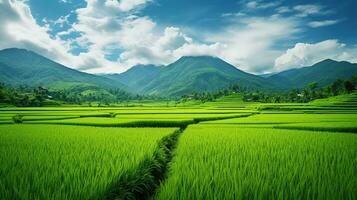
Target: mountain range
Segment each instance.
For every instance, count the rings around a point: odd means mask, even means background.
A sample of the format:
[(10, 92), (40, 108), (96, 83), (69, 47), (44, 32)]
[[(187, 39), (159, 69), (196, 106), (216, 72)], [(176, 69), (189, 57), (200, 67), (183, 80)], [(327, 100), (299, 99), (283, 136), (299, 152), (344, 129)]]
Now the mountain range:
[(338, 62), (330, 59), (326, 59), (311, 66), (294, 69), (287, 70), (273, 75), (268, 77), (267, 76), (267, 80), (274, 82), (278, 84), (283, 84), (290, 88), (301, 88), (306, 87), (309, 83), (313, 82), (317, 82), (320, 87), (325, 86), (329, 84), (338, 79), (348, 79), (357, 74), (357, 64), (353, 64), (345, 61)]
[(0, 81), (11, 86), (18, 86), (22, 85), (35, 86), (60, 87), (70, 87), (74, 85), (91, 85), (106, 88), (126, 88), (126, 86), (120, 82), (103, 77), (78, 71), (67, 67), (53, 61), (40, 55), (28, 50), (12, 48), (10, 49), (5, 49), (0, 51)]
[(105, 89), (112, 89), (116, 88), (126, 90), (131, 93), (144, 94), (167, 96), (179, 96), (195, 92), (214, 91), (235, 84), (248, 88), (269, 91), (280, 91), (305, 87), (312, 82), (317, 82), (320, 87), (326, 86), (337, 79), (347, 79), (357, 74), (357, 64), (353, 64), (345, 61), (339, 62), (328, 59), (311, 66), (293, 69), (273, 74), (261, 76), (247, 73), (228, 63), (217, 57), (205, 56), (186, 56), (181, 58), (175, 62), (166, 66), (142, 65), (138, 65), (121, 74), (113, 74), (95, 75), (82, 72), (69, 68), (28, 50), (12, 48), (13, 49), (5, 49), (0, 51), (0, 82), (15, 86), (23, 85), (34, 86), (44, 86), (56, 88), (71, 87), (74, 85), (90, 85)]
[(278, 85), (271, 84), (264, 78), (243, 72), (232, 65), (218, 58), (206, 56), (193, 57), (191, 56), (186, 56), (165, 67), (145, 66), (136, 66), (121, 74), (111, 76), (112, 79), (120, 81), (128, 86), (134, 92), (155, 95), (164, 94), (170, 96), (178, 96), (194, 92), (207, 91), (214, 91), (228, 86), (235, 83), (250, 88), (260, 88), (273, 90)]

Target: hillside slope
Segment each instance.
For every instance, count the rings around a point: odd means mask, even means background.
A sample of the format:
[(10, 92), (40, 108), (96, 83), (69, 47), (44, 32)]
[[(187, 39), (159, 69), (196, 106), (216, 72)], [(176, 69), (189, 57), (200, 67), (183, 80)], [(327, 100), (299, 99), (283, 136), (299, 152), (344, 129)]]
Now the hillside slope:
[(13, 49), (5, 49), (0, 51), (0, 81), (13, 86), (21, 85), (36, 86), (47, 86), (56, 85), (57, 87), (62, 84), (65, 85), (82, 83), (89, 84), (105, 88), (125, 88), (125, 86), (118, 81), (114, 81), (107, 78), (85, 73), (72, 69), (66, 67), (62, 65), (44, 57), (33, 52), (22, 49), (11, 48)]
[[(275, 89), (276, 86), (268, 83), (268, 81), (261, 77), (246, 73), (240, 70), (226, 62), (218, 58), (206, 56), (199, 56), (195, 57), (191, 56), (186, 56), (167, 66), (158, 68), (156, 70), (151, 76), (144, 81), (138, 77), (139, 75), (130, 77), (131, 81), (126, 81), (129, 87), (135, 87), (139, 93), (148, 94), (153, 94), (169, 96), (178, 96), (194, 92), (199, 92), (214, 91), (228, 86), (231, 84), (238, 84), (242, 86), (250, 88), (271, 89)], [(130, 73), (122, 74), (127, 76)]]
[(352, 76), (357, 75), (357, 64), (353, 64), (345, 61), (339, 62), (329, 59), (322, 61), (313, 65), (309, 67), (306, 67), (284, 71), (271, 76), (266, 79), (277, 84), (284, 84), (291, 88), (302, 88), (306, 87), (309, 83), (314, 82), (318, 83), (319, 87), (323, 87), (329, 84), (338, 79), (350, 79)]
[(125, 85), (131, 90), (136, 91), (134, 92), (140, 91), (142, 87), (146, 85), (158, 76), (159, 72), (160, 74), (161, 67), (160, 67), (153, 65), (136, 65), (125, 72), (120, 74), (109, 74), (103, 75), (103, 76), (113, 80), (119, 81)]

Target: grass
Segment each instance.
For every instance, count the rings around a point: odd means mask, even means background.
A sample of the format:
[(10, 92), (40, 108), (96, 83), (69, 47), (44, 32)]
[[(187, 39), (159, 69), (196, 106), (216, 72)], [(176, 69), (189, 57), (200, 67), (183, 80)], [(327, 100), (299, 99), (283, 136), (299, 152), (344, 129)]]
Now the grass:
[(260, 129), (249, 129), (233, 127), (194, 125), (189, 127), (180, 139), (169, 177), (163, 184), (154, 199), (288, 199), (357, 199), (357, 176), (356, 172), (357, 158), (357, 135), (351, 134), (340, 134), (290, 130)]
[(0, 130), (0, 170), (1, 174), (0, 195), (3, 199), (98, 199), (103, 197), (119, 177), (126, 176), (122, 173), (138, 168), (142, 160), (149, 158), (153, 155), (157, 148), (158, 141), (171, 133), (176, 129), (157, 129), (149, 128), (136, 129), (120, 128), (103, 128), (45, 125), (1, 125)]

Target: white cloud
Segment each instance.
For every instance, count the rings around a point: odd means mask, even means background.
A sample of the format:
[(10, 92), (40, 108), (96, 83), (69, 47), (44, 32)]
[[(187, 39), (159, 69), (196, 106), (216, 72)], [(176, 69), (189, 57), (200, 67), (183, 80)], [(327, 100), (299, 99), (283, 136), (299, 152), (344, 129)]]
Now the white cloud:
[(104, 1), (102, 0), (102, 2), (105, 2), (105, 6), (120, 10), (125, 12), (130, 11), (137, 7), (145, 4), (151, 1), (149, 0), (114, 0), (108, 0)]
[(274, 70), (279, 71), (286, 70), (292, 68), (296, 68), (313, 65), (314, 64), (325, 59), (344, 60), (352, 62), (357, 62), (357, 48), (349, 48), (343, 43), (341, 43), (337, 40), (326, 40), (321, 42), (313, 44), (303, 43), (297, 43), (293, 48), (289, 49), (275, 60), (275, 66)]
[[(0, 49), (11, 48), (16, 47), (31, 50), (69, 67), (85, 70), (96, 68), (100, 71), (102, 70), (121, 71), (120, 63), (107, 60), (105, 57), (106, 53), (103, 45), (110, 44), (111, 39), (119, 36), (109, 34), (115, 32), (107, 32), (108, 34), (103, 34), (100, 30), (104, 30), (108, 31), (114, 22), (109, 21), (110, 18), (81, 15), (83, 21), (91, 23), (83, 23), (77, 24), (69, 30), (59, 33), (56, 37), (52, 37), (48, 32), (50, 31), (48, 25), (42, 27), (37, 24), (26, 1), (2, 0), (0, 3)], [(61, 36), (79, 31), (85, 31), (85, 36), (75, 39), (77, 40), (70, 39), (66, 41), (60, 39)], [(82, 47), (88, 47), (88, 52), (79, 54), (79, 56), (75, 56), (70, 53), (72, 45), (78, 45)], [(52, 23), (61, 24), (66, 22), (67, 18), (66, 16)], [(130, 19), (133, 23), (137, 23), (138, 19)], [(93, 6), (91, 12), (97, 11)], [(98, 16), (98, 13), (91, 13), (93, 14)], [(138, 27), (145, 27), (140, 24)], [(88, 1), (93, 2), (93, 0)]]
[(208, 45), (206, 44), (205, 44), (185, 43), (184, 45), (174, 51), (174, 53), (175, 57), (190, 56), (217, 56), (218, 52), (225, 48), (225, 46), (220, 44), (221, 43), (216, 43)]
[[(138, 17), (130, 12), (126, 13), (117, 3), (124, 3), (123, 1), (115, 3), (111, 1), (88, 0), (87, 6), (76, 11), (78, 15), (78, 22), (73, 25), (72, 30), (58, 34), (65, 35), (73, 31), (79, 32), (83, 35), (75, 40), (74, 43), (85, 48), (89, 48), (88, 53), (80, 53), (80, 57), (92, 55), (100, 59), (92, 65), (87, 64), (81, 68), (91, 72), (97, 72), (122, 71), (136, 64), (168, 64), (172, 62), (188, 52), (196, 52), (196, 54), (208, 54), (208, 50), (212, 54), (211, 46), (198, 43), (186, 35), (178, 27), (167, 27), (161, 30), (153, 20), (148, 17)], [(103, 67), (96, 66), (104, 62), (104, 58), (100, 54), (106, 54), (106, 50), (107, 46), (120, 48), (121, 50), (117, 61), (106, 61), (106, 65), (102, 64)]]
[(60, 3), (71, 3), (71, 0), (59, 0)]
[(68, 20), (71, 14), (67, 14), (69, 15), (62, 16), (55, 20), (49, 20), (46, 18), (45, 18), (41, 21), (50, 27), (57, 26), (58, 26), (62, 28), (66, 25), (69, 24), (69, 20)]
[(241, 19), (223, 31), (219, 33), (210, 34), (206, 35), (206, 39), (211, 42), (220, 44), (220, 49), (217, 50), (216, 55), (244, 70), (251, 72), (262, 72), (270, 70), (274, 64), (274, 59), (282, 53), (279, 51), (275, 50), (274, 45), (280, 42), (291, 38), (296, 33), (299, 31), (297, 22), (292, 18), (285, 18), (274, 16), (276, 17), (269, 17), (265, 18), (261, 17), (257, 18), (245, 18)]
[(296, 16), (299, 17), (306, 17), (314, 15), (325, 15), (330, 13), (333, 11), (325, 10), (324, 6), (323, 6), (316, 4), (307, 4), (305, 5), (298, 5), (293, 7), (293, 9), (297, 12)]
[(239, 12), (235, 13), (224, 13), (220, 16), (225, 17), (242, 17), (248, 15), (246, 13), (242, 12)]
[(26, 3), (26, 1), (2, 0), (0, 3), (0, 49), (17, 47), (18, 48), (23, 48), (31, 50), (41, 54), (54, 60), (60, 62), (69, 66), (73, 66), (72, 60), (76, 59), (72, 55), (68, 54), (69, 48), (67, 43), (58, 39), (50, 37), (48, 33), (49, 29), (48, 26), (40, 27), (36, 22), (32, 15), (29, 7)]
[[(220, 57), (244, 70), (251, 72), (259, 72), (272, 71), (275, 63), (275, 69), (286, 68), (296, 63), (302, 63), (294, 57), (301, 54), (292, 49), (283, 55), (281, 51), (276, 49), (276, 44), (289, 40), (300, 30), (302, 18), (296, 17), (283, 17), (277, 14), (269, 17), (252, 17), (240, 12), (223, 14), (222, 17), (230, 17), (229, 24), (225, 29), (209, 33), (199, 32), (200, 42), (185, 34), (179, 27), (162, 27), (150, 18), (146, 16), (138, 16), (138, 11), (151, 0), (87, 0), (87, 6), (74, 11), (78, 19), (69, 29), (58, 33), (54, 37), (49, 35), (49, 26), (42, 27), (37, 24), (26, 1), (0, 0), (0, 49), (14, 47), (27, 48), (68, 66), (94, 73), (121, 72), (136, 64), (168, 64), (185, 55), (208, 55)], [(301, 17), (325, 12), (320, 8), (315, 8), (316, 5), (302, 5), (293, 8)], [(279, 6), (280, 2), (251, 1), (250, 8), (255, 9), (271, 8)], [(53, 22), (47, 22), (62, 26), (68, 23), (68, 16), (64, 16)], [(338, 58), (349, 58), (354, 51), (347, 50), (340, 53)], [(76, 56), (70, 53), (76, 46), (87, 50)], [(275, 9), (279, 13), (294, 12), (290, 8), (279, 7)], [(64, 40), (65, 36), (76, 32), (79, 37)], [(311, 22), (310, 26), (322, 26), (322, 22)], [(311, 49), (306, 52), (313, 52)], [(281, 56), (274, 62), (274, 59)]]
[(324, 20), (322, 21), (312, 21), (308, 23), (309, 26), (313, 28), (324, 27), (324, 26), (328, 26), (336, 24), (340, 22), (340, 20)]
[(281, 6), (281, 7), (276, 8), (276, 11), (280, 14), (286, 13), (290, 13), (292, 11), (289, 7), (285, 6)]
[(255, 1), (250, 1), (246, 3), (246, 8), (251, 9), (265, 9), (279, 6), (282, 3), (279, 1), (270, 2), (266, 2), (259, 0)]

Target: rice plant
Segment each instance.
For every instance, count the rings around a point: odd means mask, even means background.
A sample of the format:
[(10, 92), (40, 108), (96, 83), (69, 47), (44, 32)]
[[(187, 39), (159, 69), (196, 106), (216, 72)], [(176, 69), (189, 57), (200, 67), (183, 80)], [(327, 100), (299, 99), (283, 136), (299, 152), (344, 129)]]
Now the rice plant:
[(173, 128), (149, 128), (134, 129), (122, 128), (103, 128), (47, 125), (0, 125), (0, 199), (101, 199), (116, 181), (126, 172), (135, 170), (143, 160), (152, 156), (160, 139), (174, 132)]
[(357, 161), (357, 134), (337, 134), (333, 133), (289, 130), (242, 128), (235, 126), (217, 126), (193, 125), (188, 128), (181, 138), (171, 168), (171, 172), (154, 199), (166, 200), (175, 199), (357, 199), (357, 175), (356, 171)]

